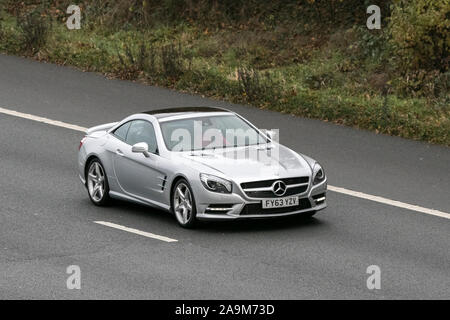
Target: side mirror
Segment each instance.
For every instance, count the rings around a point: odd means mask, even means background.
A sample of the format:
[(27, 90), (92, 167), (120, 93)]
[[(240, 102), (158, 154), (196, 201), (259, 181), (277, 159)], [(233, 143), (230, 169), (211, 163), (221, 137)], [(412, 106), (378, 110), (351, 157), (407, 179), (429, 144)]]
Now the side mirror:
[(132, 146), (132, 152), (135, 153), (141, 153), (146, 157), (148, 158), (150, 156), (148, 150), (148, 144), (144, 142), (139, 142)]

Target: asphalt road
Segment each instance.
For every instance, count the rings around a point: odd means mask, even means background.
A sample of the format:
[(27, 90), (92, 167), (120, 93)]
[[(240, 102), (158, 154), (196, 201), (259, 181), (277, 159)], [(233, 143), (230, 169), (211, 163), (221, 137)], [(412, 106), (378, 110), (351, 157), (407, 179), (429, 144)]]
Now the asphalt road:
[[(0, 113), (0, 299), (80, 299), (84, 298), (105, 299), (305, 299), (327, 298), (336, 299), (450, 299), (450, 220), (333, 192), (328, 193), (329, 207), (308, 222), (295, 218), (278, 220), (229, 223), (207, 223), (194, 230), (180, 229), (170, 215), (147, 207), (119, 202), (108, 208), (99, 208), (92, 205), (77, 177), (76, 166), (77, 148), (83, 133)], [(207, 99), (125, 81), (108, 80), (99, 75), (13, 57), (0, 55), (0, 107), (87, 127), (120, 119), (134, 112), (172, 106), (222, 105), (236, 111), (263, 128), (281, 128), (280, 142), (296, 150), (312, 156), (323, 164), (332, 185), (438, 210), (450, 213), (450, 149), (340, 126)], [(179, 242), (168, 243), (96, 224), (98, 219), (176, 239)], [(81, 290), (68, 290), (66, 267), (77, 264), (81, 269)], [(381, 268), (381, 290), (368, 290), (366, 268), (375, 264)]]

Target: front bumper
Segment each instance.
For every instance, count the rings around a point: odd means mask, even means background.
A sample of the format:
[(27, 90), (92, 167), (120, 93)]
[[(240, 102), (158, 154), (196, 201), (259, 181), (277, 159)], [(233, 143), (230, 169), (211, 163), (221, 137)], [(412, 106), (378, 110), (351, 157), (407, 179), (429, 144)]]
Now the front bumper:
[[(298, 195), (299, 199), (301, 203), (307, 204), (304, 208), (294, 207), (287, 207), (282, 209), (272, 210), (268, 209), (252, 210), (247, 210), (245, 206), (250, 205), (256, 206), (261, 203), (263, 199), (258, 199), (250, 198), (237, 194), (212, 194), (209, 191), (210, 197), (201, 197), (197, 203), (197, 219), (202, 220), (226, 220), (249, 219), (257, 219), (272, 218), (295, 215), (300, 215), (304, 213), (322, 210), (327, 207), (326, 197), (327, 185), (327, 179), (319, 184), (309, 188), (307, 192)], [(223, 210), (228, 209), (225, 213), (211, 210), (213, 205), (216, 209), (222, 207)], [(271, 211), (277, 211), (273, 214)]]

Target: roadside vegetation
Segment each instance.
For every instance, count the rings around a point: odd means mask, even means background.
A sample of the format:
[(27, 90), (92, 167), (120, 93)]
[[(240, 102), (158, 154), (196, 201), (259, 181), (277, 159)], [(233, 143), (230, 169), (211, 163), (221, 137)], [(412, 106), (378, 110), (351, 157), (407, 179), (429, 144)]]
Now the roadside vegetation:
[[(25, 56), (103, 73), (108, 76), (137, 81), (292, 114), (450, 146), (450, 73), (449, 69), (450, 23), (450, 0), (381, 0), (375, 1), (347, 0), (286, 0), (282, 1), (254, 0), (158, 0), (25, 1), (0, 0), (0, 52)], [(366, 26), (366, 8), (371, 4), (380, 5), (382, 14), (382, 26), (380, 30), (368, 30)], [(65, 23), (68, 4), (78, 4), (82, 10), (81, 30), (68, 30)]]

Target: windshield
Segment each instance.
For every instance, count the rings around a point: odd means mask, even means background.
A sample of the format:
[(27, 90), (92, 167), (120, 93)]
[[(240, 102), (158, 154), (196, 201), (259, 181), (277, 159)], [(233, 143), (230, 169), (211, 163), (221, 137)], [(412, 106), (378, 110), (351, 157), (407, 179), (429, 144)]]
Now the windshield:
[(244, 120), (234, 115), (223, 115), (221, 116), (215, 116), (199, 117), (161, 122), (160, 125), (165, 143), (168, 150), (173, 151), (183, 151), (213, 149), (217, 148), (238, 147), (254, 145), (266, 143), (266, 138)]

